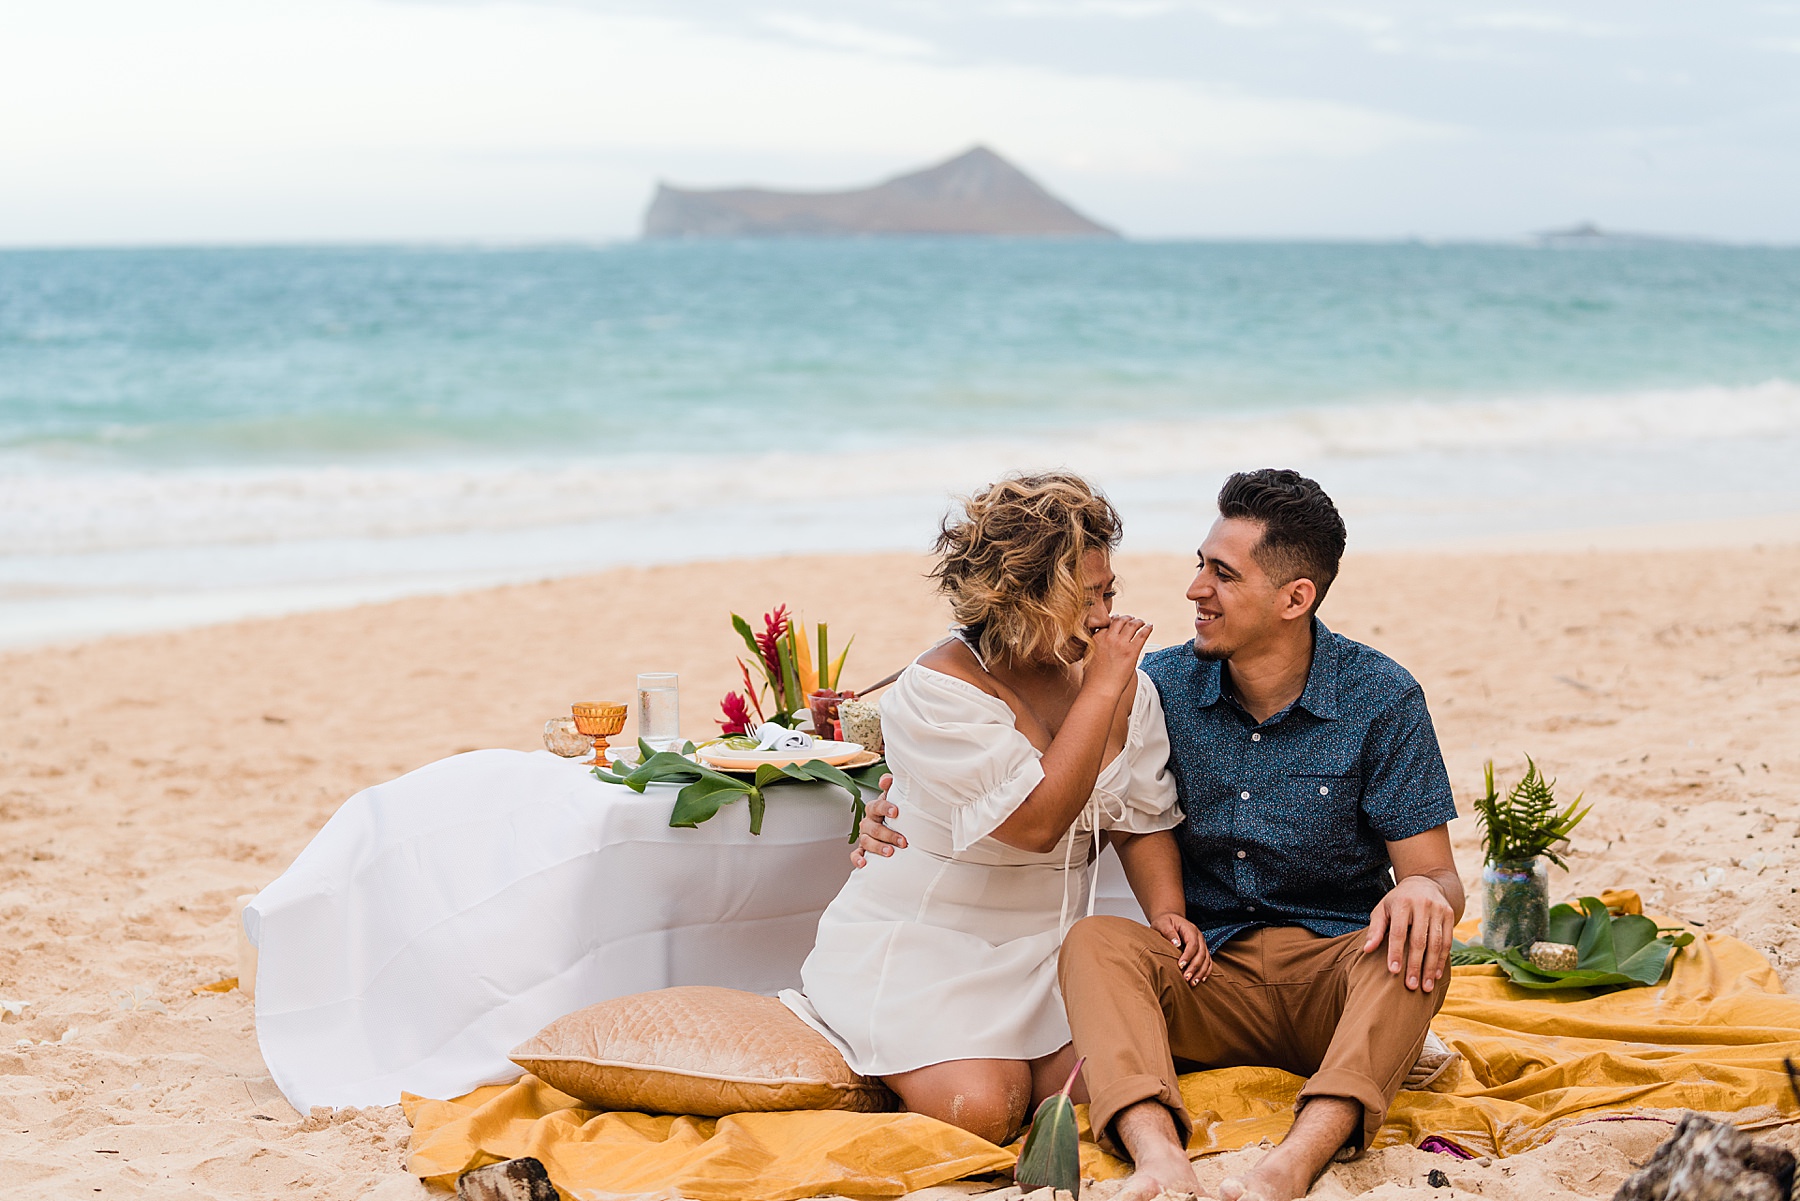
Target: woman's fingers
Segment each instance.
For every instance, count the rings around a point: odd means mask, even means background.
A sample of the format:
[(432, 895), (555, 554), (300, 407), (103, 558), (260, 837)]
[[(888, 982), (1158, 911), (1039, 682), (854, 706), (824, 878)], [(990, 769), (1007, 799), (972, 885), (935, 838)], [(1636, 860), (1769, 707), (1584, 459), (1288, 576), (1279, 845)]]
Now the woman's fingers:
[(1211, 958), (1203, 936), (1191, 922), (1175, 914), (1164, 914), (1151, 925), (1177, 949), (1178, 970), (1191, 985), (1203, 982), (1211, 973)]

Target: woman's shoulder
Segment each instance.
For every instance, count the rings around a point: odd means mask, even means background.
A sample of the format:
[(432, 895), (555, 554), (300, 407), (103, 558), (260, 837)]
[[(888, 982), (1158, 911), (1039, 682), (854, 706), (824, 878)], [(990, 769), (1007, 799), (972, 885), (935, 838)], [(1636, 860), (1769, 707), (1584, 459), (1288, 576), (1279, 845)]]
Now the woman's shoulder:
[(914, 664), (938, 675), (961, 681), (992, 696), (999, 697), (997, 685), (962, 638), (950, 636), (919, 655)]
[(985, 673), (942, 654), (946, 649), (954, 650), (953, 644), (945, 643), (923, 654), (902, 672), (883, 707), (885, 713), (891, 707), (915, 712), (926, 720), (953, 720), (959, 717), (977, 719), (1011, 718), (1012, 711)]

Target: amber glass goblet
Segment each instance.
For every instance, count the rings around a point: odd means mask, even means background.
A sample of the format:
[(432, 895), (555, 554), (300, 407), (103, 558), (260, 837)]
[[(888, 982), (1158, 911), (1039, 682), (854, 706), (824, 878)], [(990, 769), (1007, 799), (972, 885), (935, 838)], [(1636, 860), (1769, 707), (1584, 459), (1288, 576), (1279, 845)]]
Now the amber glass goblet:
[(615, 702), (583, 702), (572, 705), (572, 715), (577, 731), (594, 739), (594, 757), (583, 764), (611, 768), (611, 762), (607, 755), (608, 739), (621, 731), (625, 722), (628, 706)]

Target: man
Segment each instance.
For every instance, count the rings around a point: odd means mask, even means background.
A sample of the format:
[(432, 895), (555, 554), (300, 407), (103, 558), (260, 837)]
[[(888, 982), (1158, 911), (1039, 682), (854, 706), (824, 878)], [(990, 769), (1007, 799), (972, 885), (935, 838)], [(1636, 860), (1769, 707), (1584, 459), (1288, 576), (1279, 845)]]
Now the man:
[[(1142, 665), (1161, 693), (1185, 821), (1177, 830), (1189, 918), (1204, 934), (1204, 946), (1172, 946), (1147, 926), (1115, 917), (1089, 917), (1072, 927), (1061, 953), (1059, 977), (1100, 1143), (1137, 1166), (1127, 1198), (1200, 1190), (1185, 1150), (1192, 1126), (1177, 1089), (1177, 1063), (1197, 1068), (1263, 1064), (1307, 1076), (1290, 1133), (1249, 1174), (1221, 1183), (1224, 1201), (1287, 1201), (1304, 1195), (1334, 1156), (1366, 1147), (1416, 1058), (1443, 997), (1452, 932), (1465, 902), (1446, 828), (1455, 806), (1422, 692), (1410, 675), (1382, 654), (1327, 630), (1314, 615), (1336, 574), (1345, 542), (1344, 523), (1320, 486), (1290, 470), (1233, 474), (1219, 494), (1220, 516), (1199, 551), (1199, 569), (1187, 593), (1196, 610), (1194, 641), (1150, 654)], [(893, 808), (880, 800), (858, 849), (890, 855), (900, 841), (879, 820)]]

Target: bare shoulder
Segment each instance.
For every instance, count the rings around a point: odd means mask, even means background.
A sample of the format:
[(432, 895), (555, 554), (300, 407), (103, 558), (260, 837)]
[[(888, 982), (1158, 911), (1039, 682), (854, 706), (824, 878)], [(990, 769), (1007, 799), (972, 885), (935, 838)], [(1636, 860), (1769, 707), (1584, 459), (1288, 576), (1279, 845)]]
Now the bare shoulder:
[(928, 650), (916, 660), (920, 665), (964, 681), (997, 698), (1004, 699), (994, 678), (983, 669), (968, 646), (959, 638), (951, 638)]

